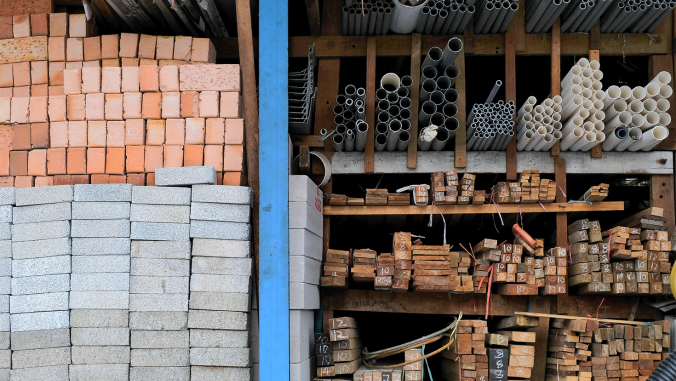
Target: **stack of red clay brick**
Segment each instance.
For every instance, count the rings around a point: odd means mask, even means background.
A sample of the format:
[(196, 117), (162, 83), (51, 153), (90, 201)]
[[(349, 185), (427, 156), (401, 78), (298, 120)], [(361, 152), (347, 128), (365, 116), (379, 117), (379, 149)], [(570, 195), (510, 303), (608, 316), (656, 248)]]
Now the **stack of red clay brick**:
[(95, 36), (95, 29), (85, 16), (58, 13), (0, 18), (0, 186), (24, 187), (81, 183), (132, 183), (138, 185), (154, 185), (155, 168), (210, 165), (217, 169), (219, 184), (245, 185), (246, 181), (243, 171), (243, 122), (241, 118), (239, 65), (215, 65), (216, 51), (209, 39), (180, 36), (157, 36), (130, 34)]

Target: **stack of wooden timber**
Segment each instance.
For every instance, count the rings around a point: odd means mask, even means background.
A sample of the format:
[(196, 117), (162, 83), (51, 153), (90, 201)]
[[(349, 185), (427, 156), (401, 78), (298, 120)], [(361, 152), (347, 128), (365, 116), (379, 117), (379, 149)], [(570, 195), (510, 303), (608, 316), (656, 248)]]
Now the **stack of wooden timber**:
[(519, 175), (518, 182), (498, 182), (492, 189), (493, 199), (498, 203), (525, 203), (552, 202), (556, 199), (556, 183), (548, 179), (541, 179), (538, 170), (524, 170)]
[(592, 374), (590, 362), (589, 358), (592, 353), (589, 348), (592, 337), (592, 330), (594, 326), (598, 329), (598, 321), (582, 319), (571, 320), (561, 319), (553, 319), (550, 324), (548, 347), (548, 355), (546, 369), (546, 381), (576, 380), (581, 381), (591, 381)]
[(321, 279), (321, 285), (324, 287), (329, 287), (348, 288), (348, 273), (350, 258), (350, 252), (332, 249), (328, 249), (325, 260), (323, 263), (323, 271)]
[(472, 174), (468, 173), (464, 173), (461, 182), (460, 197), (458, 195), (457, 204), (469, 204), (471, 201), (473, 204), (474, 189), (476, 176)]
[(366, 189), (365, 205), (370, 205), (374, 206), (379, 205), (388, 205), (388, 189)]
[[(361, 355), (362, 351), (362, 346), (356, 321), (352, 318), (346, 317), (331, 319), (329, 322), (330, 331), (326, 333), (315, 334), (315, 351), (317, 358), (317, 377), (321, 380), (325, 380), (338, 375), (352, 375), (359, 369), (362, 363)], [(330, 352), (330, 355), (325, 353)]]
[(664, 226), (666, 219), (662, 208), (656, 207), (651, 207), (622, 220), (617, 223), (618, 226), (635, 227), (643, 229), (660, 230), (664, 230)]
[(442, 361), (441, 365), (442, 375), (444, 380), (460, 381), (467, 380), (488, 380), (488, 358), (485, 344), (488, 330), (486, 321), (476, 320), (460, 320), (456, 335), (455, 345), (451, 346), (451, 350), (441, 352)]
[(352, 280), (355, 282), (364, 282), (373, 283), (376, 276), (376, 260), (377, 254), (374, 250), (365, 249), (363, 250), (353, 250), (352, 268), (350, 270), (352, 274)]
[(492, 187), (492, 196), (496, 203), (517, 203), (517, 204), (521, 202), (521, 188), (520, 183), (516, 182), (499, 182)]
[(403, 192), (405, 193), (388, 193), (388, 205), (403, 206), (410, 205), (411, 203), (411, 197), (409, 193), (407, 192)]
[(409, 283), (411, 278), (412, 266), (412, 250), (411, 233), (407, 232), (394, 232), (392, 251), (394, 258), (394, 274), (392, 282), (392, 291), (407, 291), (409, 287)]
[[(456, 204), (458, 192), (457, 183), (457, 171), (448, 171), (446, 174), (450, 172), (453, 174), (449, 176), (439, 170), (431, 175), (431, 191), (433, 198), (434, 204)], [(450, 176), (453, 180), (446, 182), (445, 179), (449, 178)], [(448, 183), (453, 183), (453, 185), (449, 185)]]
[(369, 369), (362, 365), (354, 374), (352, 380), (355, 381), (373, 381), (377, 380), (388, 381), (402, 381), (404, 372), (403, 368), (387, 369)]
[(544, 258), (544, 264), (545, 284), (541, 294), (545, 295), (567, 294), (567, 288), (566, 284), (567, 274), (567, 251), (565, 247), (556, 247), (548, 250), (547, 254)]
[(412, 286), (414, 291), (426, 291), (430, 292), (449, 291), (453, 291), (456, 285), (451, 277), (450, 245), (432, 246), (434, 245), (415, 245), (412, 249), (412, 263), (413, 273), (412, 278), (413, 282)]
[(339, 194), (331, 194), (329, 201), (329, 205), (338, 206), (346, 206), (344, 205), (353, 206), (363, 206), (365, 203), (364, 198), (355, 198), (349, 197), (345, 195)]
[[(534, 346), (529, 344), (535, 343), (536, 339), (536, 332), (514, 331), (497, 331), (497, 334), (502, 335), (507, 337), (510, 343), (509, 360), (507, 371), (507, 375), (510, 379), (515, 378), (520, 379), (524, 378), (529, 379), (531, 376), (531, 371), (534, 366)], [(525, 329), (525, 327), (515, 327), (512, 329)]]
[[(420, 360), (404, 366), (404, 381), (421, 381), (424, 379), (424, 375), (423, 360)], [(405, 362), (408, 362), (414, 360), (423, 358), (422, 352), (422, 348), (416, 348), (414, 349), (407, 350), (404, 352), (405, 356)]]
[(585, 192), (585, 194), (577, 201), (589, 201), (593, 202), (602, 201), (608, 196), (609, 184), (603, 183), (599, 185), (593, 186)]
[(609, 267), (604, 265), (609, 264), (610, 260), (608, 248), (608, 244), (602, 242), (602, 235), (599, 221), (590, 221), (586, 218), (573, 223), (568, 226), (569, 243), (571, 252), (571, 262), (568, 270), (569, 278), (569, 286), (573, 287), (577, 287), (577, 292), (581, 294), (597, 294), (610, 292), (613, 282), (611, 272), (604, 273), (604, 269), (609, 269)]
[(392, 289), (392, 277), (394, 274), (394, 257), (389, 253), (382, 253), (378, 256), (378, 260), (376, 270), (376, 276), (374, 280), (374, 289), (379, 290), (384, 290), (388, 291)]

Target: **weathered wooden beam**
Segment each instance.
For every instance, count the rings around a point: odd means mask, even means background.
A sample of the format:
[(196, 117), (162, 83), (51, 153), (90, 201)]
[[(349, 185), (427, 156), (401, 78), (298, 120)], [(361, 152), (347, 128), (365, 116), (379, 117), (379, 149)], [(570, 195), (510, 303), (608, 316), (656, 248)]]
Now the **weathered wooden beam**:
[[(600, 39), (600, 20), (597, 20), (596, 24), (592, 28), (589, 34), (590, 41), (589, 61), (595, 60), (600, 62), (600, 50), (601, 46)], [(601, 158), (603, 154), (601, 142), (590, 149), (591, 158)]]
[(674, 174), (669, 175), (655, 175), (651, 176), (650, 189), (651, 195), (650, 197), (651, 207), (658, 207), (663, 209), (663, 217), (666, 218), (665, 226), (665, 230), (670, 233), (674, 230), (676, 216), (675, 215), (675, 207), (674, 198), (675, 194), (674, 189)]
[[(321, 33), (321, 24), (320, 13), (319, 0), (305, 0), (306, 7), (309, 27), (312, 36), (319, 36)], [(339, 15), (334, 15), (335, 18)]]
[[(558, 17), (552, 26), (551, 51), (551, 95), (552, 99), (555, 95), (560, 95), (561, 73), (561, 43), (560, 20)], [(560, 139), (551, 147), (550, 153), (552, 157), (558, 157), (560, 154)]]
[(416, 168), (417, 164), (417, 158), (418, 120), (419, 95), (421, 64), (421, 35), (417, 33), (412, 35), (411, 52), (411, 72), (412, 84), (410, 90), (410, 98), (412, 103), (410, 108), (411, 112), (410, 124), (410, 137), (407, 155), (407, 168)]
[(366, 78), (366, 114), (367, 122), (369, 127), (367, 133), (365, 150), (364, 173), (373, 173), (374, 169), (374, 158), (375, 126), (375, 111), (376, 57), (376, 47), (377, 41), (375, 37), (369, 37), (368, 40)]
[(463, 168), (467, 166), (466, 129), (466, 80), (465, 55), (464, 51), (461, 51), (456, 58), (455, 63), (459, 70), (459, 74), (455, 84), (455, 88), (458, 93), (458, 99), (456, 102), (456, 106), (458, 111), (456, 115), (459, 123), (459, 127), (455, 135), (455, 149), (454, 156), (455, 168)]
[[(516, 30), (517, 28), (516, 23), (511, 23), (505, 35), (505, 102), (513, 101), (516, 107), (516, 47), (517, 41)], [(515, 133), (508, 144), (506, 151), (506, 162), (507, 164), (506, 179), (513, 181), (517, 180), (517, 169), (516, 126), (513, 129)]]
[[(585, 203), (555, 203), (543, 204), (545, 209), (539, 204), (499, 204), (453, 205), (437, 205), (433, 213), (454, 214), (491, 214), (495, 213), (499, 210), (501, 214), (520, 213), (552, 213), (563, 214), (573, 212), (610, 211), (619, 211), (624, 210), (624, 202), (597, 202), (592, 205)], [(333, 206), (329, 205), (324, 207), (324, 216), (388, 215), (430, 215), (430, 210), (429, 206), (419, 206), (415, 205), (401, 206)]]

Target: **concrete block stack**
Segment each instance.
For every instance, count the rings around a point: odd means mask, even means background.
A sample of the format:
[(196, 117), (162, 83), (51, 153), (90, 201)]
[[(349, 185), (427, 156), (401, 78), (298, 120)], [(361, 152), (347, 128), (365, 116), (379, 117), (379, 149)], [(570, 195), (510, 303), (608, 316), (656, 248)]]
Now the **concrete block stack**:
[[(10, 343), (10, 305), (9, 303), (11, 291), (11, 274), (12, 248), (11, 233), (12, 211), (15, 198), (15, 188), (0, 188), (0, 225), (5, 233), (2, 236), (0, 240), (0, 359), (7, 359), (11, 358)], [(6, 361), (0, 361), (0, 379), (5, 379), (9, 377), (10, 362)]]
[(74, 201), (72, 205), (72, 245), (73, 249), (70, 302), (71, 318), (72, 364), (70, 368), (71, 380), (100, 380), (125, 379), (129, 372), (130, 353), (128, 316), (129, 312), (130, 230), (130, 209), (132, 194), (132, 184), (74, 185)]
[[(24, 380), (36, 379), (69, 380), (69, 366), (71, 362), (69, 304), (71, 261), (71, 204), (73, 200), (73, 186), (66, 185), (46, 188), (25, 188), (16, 190), (11, 229), (12, 249), (12, 272), (10, 306), (12, 363), (11, 379)], [(9, 365), (9, 356), (2, 356), (2, 367)]]

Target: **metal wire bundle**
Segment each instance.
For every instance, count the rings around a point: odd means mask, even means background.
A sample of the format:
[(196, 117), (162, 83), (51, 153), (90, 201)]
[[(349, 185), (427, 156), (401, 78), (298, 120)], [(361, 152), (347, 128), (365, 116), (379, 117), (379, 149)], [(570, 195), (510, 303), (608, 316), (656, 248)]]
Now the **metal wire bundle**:
[(443, 149), (448, 141), (454, 136), (459, 126), (459, 122), (455, 117), (458, 111), (455, 103), (458, 98), (458, 93), (453, 87), (459, 74), (459, 68), (453, 64), (463, 45), (461, 40), (454, 37), (448, 41), (443, 51), (437, 47), (431, 48), (422, 64), (421, 85), (419, 97), (420, 109), (418, 119), (420, 134), (418, 141), (418, 147), (422, 152), (431, 149), (438, 151)]
[(652, 33), (659, 25), (662, 21), (676, 6), (676, 1), (660, 0), (631, 0), (627, 1), (621, 0), (615, 0), (601, 20), (601, 32), (606, 33), (622, 33), (626, 32), (639, 33), (647, 32)]
[(562, 14), (569, 4), (571, 0), (526, 0), (526, 33), (543, 33), (548, 31), (552, 26), (555, 20)]
[(563, 100), (561, 96), (557, 96), (545, 99), (540, 105), (536, 105), (537, 100), (534, 96), (530, 96), (524, 103), (517, 113), (517, 149), (520, 151), (545, 151), (550, 149), (562, 136), (561, 109), (561, 104)]
[(380, 0), (376, 1), (368, 0), (359, 1), (345, 0), (345, 5), (342, 10), (342, 22), (341, 31), (342, 35), (349, 35), (353, 36), (360, 35), (386, 35), (390, 28), (395, 5), (392, 0)]
[(410, 108), (412, 103), (409, 97), (412, 80), (411, 76), (405, 76), (401, 78), (397, 75), (393, 73), (387, 73), (381, 78), (380, 87), (376, 92), (377, 103), (376, 110), (375, 151), (381, 151), (385, 150), (392, 151), (397, 150), (402, 151), (407, 149), (410, 138), (410, 121), (411, 113)]
[(474, 0), (428, 0), (419, 17), (416, 32), (419, 33), (439, 35), (454, 34), (464, 33), (463, 32), (469, 22), (471, 17), (475, 12)]
[(366, 93), (364, 88), (357, 88), (351, 84), (345, 87), (344, 94), (339, 94), (336, 99), (337, 104), (333, 108), (334, 114), (335, 132), (332, 138), (333, 147), (337, 151), (365, 151), (366, 136), (369, 127), (365, 120), (365, 107), (364, 102)]
[(493, 103), (474, 104), (472, 111), (472, 118), (467, 136), (468, 136), (467, 149), (477, 151), (485, 151), (489, 150), (498, 151), (502, 151), (506, 150), (508, 144), (514, 134), (513, 129), (515, 123), (512, 120), (515, 110), (514, 102), (512, 101), (505, 103), (501, 100)]
[(518, 0), (480, 0), (476, 7), (474, 34), (501, 33), (505, 33), (518, 9)]

